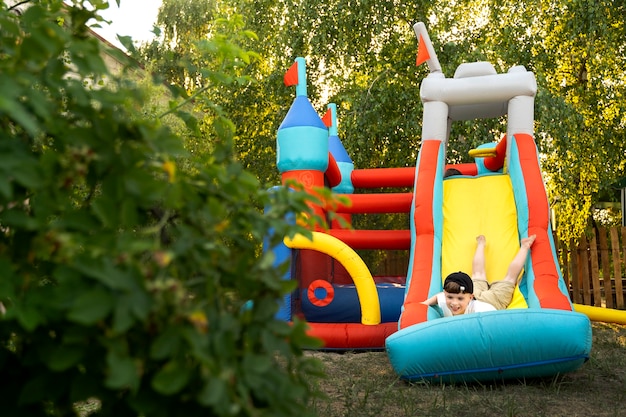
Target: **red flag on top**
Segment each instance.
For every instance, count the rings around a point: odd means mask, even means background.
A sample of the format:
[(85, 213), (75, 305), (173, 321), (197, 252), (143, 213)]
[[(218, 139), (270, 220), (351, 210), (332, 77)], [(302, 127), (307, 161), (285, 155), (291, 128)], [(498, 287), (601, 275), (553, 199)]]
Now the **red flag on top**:
[(418, 47), (418, 51), (416, 61), (416, 66), (418, 66), (427, 61), (431, 58), (429, 54), (428, 49), (422, 36), (422, 35), (419, 36)]
[(287, 71), (284, 76), (284, 82), (285, 86), (290, 86), (299, 84), (298, 83), (298, 67), (297, 62), (294, 62), (290, 68)]
[(325, 126), (329, 128), (332, 126), (332, 113), (330, 107), (322, 118), (322, 120)]

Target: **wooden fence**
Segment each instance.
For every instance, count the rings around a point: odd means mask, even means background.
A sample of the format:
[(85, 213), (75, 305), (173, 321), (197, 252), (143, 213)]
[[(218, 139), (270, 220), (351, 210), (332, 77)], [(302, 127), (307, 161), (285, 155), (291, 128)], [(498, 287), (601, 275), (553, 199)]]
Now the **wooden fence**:
[(584, 235), (576, 245), (569, 245), (573, 249), (568, 251), (556, 241), (557, 250), (564, 278), (570, 289), (570, 295), (574, 303), (625, 310), (626, 288), (626, 227), (597, 228), (590, 237)]

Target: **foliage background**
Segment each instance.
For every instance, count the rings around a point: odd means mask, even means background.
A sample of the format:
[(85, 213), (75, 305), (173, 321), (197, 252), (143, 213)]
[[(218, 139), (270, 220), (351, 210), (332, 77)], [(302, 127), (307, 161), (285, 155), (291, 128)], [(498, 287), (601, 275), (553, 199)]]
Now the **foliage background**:
[[(411, 26), (418, 21), (425, 21), (445, 74), (450, 77), (461, 62), (490, 60), (500, 73), (521, 64), (536, 74), (539, 90), (536, 102), (536, 134), (551, 203), (556, 213), (558, 237), (566, 243), (581, 236), (592, 223), (595, 202), (620, 200), (616, 182), (626, 176), (626, 77), (625, 72), (626, 30), (623, 17), (626, 12), (624, 0), (587, 2), (560, 0), (522, 2), (485, 0), (434, 1), (366, 0), (302, 1), (298, 2), (227, 0), (200, 1), (164, 0), (157, 23), (163, 30), (163, 40), (142, 49), (142, 57), (160, 72), (167, 69), (167, 78), (180, 83), (191, 75), (171, 70), (172, 56), (189, 57), (210, 66), (183, 39), (203, 39), (211, 36), (215, 16), (246, 16), (241, 24), (258, 35), (260, 59), (241, 69), (243, 73), (254, 75), (258, 82), (222, 95), (220, 101), (238, 125), (236, 143), (238, 158), (264, 182), (279, 183), (275, 167), (275, 133), (293, 98), (293, 92), (282, 85), (282, 75), (298, 55), (307, 58), (309, 96), (321, 115), (328, 101), (338, 104), (339, 134), (357, 168), (414, 166), (420, 143), (421, 127), (420, 80), (426, 76), (426, 66), (415, 68), (416, 40)], [(504, 130), (504, 120), (489, 120), (482, 123), (454, 123), (449, 146), (449, 162), (469, 162), (467, 151), (479, 144), (499, 139)], [(377, 219), (378, 227), (405, 227), (404, 219)], [(196, 72), (192, 78), (201, 84), (202, 75)], [(198, 86), (187, 85), (191, 92)]]

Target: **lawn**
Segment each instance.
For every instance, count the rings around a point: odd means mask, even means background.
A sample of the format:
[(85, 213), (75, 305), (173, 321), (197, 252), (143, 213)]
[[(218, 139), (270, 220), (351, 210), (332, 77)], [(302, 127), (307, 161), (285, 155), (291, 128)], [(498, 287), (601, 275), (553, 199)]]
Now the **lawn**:
[(590, 416), (626, 416), (626, 326), (600, 323), (593, 323), (593, 346), (590, 360), (575, 372), (541, 379), (474, 384), (448, 385), (421, 383), (408, 383), (399, 379), (393, 370), (384, 352), (341, 353), (319, 352), (306, 352), (324, 362), (327, 377), (319, 386), (325, 397), (315, 402), (316, 411), (321, 416), (337, 417), (342, 416), (391, 416), (395, 417), (410, 416), (530, 416), (563, 417)]

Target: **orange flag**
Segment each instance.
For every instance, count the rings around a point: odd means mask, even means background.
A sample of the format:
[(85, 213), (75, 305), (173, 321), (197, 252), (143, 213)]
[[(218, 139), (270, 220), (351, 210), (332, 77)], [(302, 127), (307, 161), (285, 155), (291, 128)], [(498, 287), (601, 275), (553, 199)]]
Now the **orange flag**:
[(285, 86), (290, 86), (299, 84), (298, 83), (298, 69), (297, 62), (294, 62), (290, 68), (287, 71), (284, 76), (284, 82)]
[(332, 126), (332, 113), (330, 107), (322, 118), (322, 120), (325, 126), (329, 128)]
[(419, 37), (418, 47), (418, 51), (416, 61), (416, 66), (418, 66), (427, 61), (431, 58), (430, 57), (427, 46), (426, 45), (422, 36), (421, 34)]

